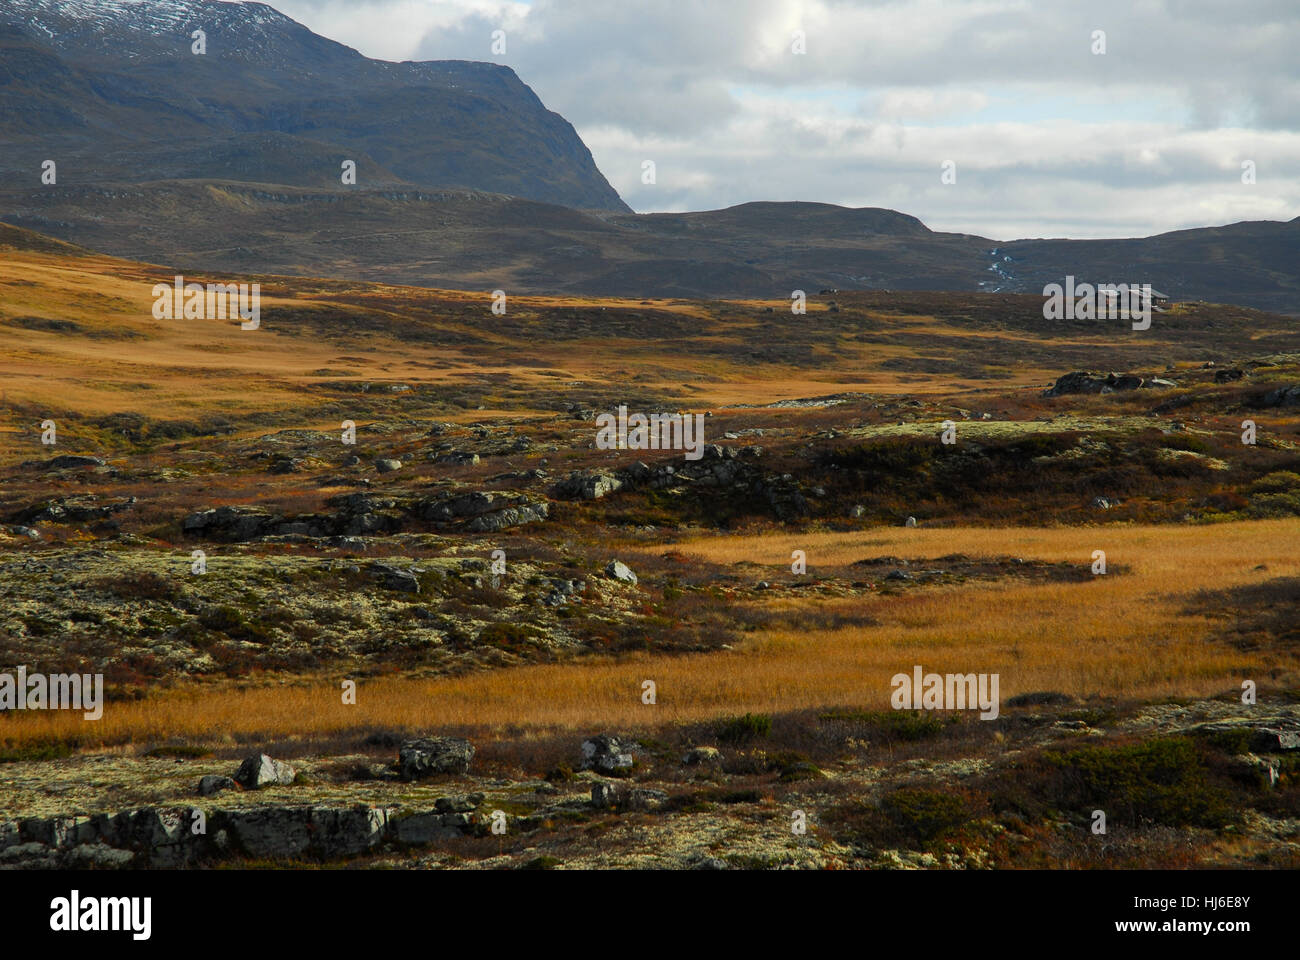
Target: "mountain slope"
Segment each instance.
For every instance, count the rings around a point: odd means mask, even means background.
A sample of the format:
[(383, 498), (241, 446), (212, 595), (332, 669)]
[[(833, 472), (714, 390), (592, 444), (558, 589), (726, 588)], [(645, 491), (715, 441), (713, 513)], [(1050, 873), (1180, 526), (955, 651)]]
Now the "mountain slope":
[[(488, 190), (587, 209), (627, 211), (568, 122), (550, 111), (508, 67), (478, 62), (391, 63), (372, 60), (345, 46), (319, 36), (264, 4), (187, 0), (7, 0), (0, 8), (0, 140), (7, 144), (0, 170), (8, 178), (36, 182), (43, 159), (60, 160), (60, 182), (134, 181), (218, 177), (314, 186), (339, 185), (342, 160), (356, 160), (359, 185), (402, 182), (418, 186)], [(200, 28), (206, 33), (206, 54), (191, 53), (191, 33)]]

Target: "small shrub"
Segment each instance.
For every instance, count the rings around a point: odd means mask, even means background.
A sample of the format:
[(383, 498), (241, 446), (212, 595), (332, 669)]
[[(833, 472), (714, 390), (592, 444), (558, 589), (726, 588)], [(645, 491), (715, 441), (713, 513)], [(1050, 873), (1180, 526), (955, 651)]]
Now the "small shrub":
[(719, 724), (715, 732), (717, 739), (722, 742), (732, 744), (744, 744), (758, 738), (765, 738), (771, 733), (772, 719), (764, 714), (747, 714), (742, 716), (730, 718)]
[(1207, 768), (1194, 743), (1186, 738), (1164, 738), (1133, 745), (1110, 747), (1091, 746), (1063, 752), (1049, 752), (1042, 755), (1046, 767), (1059, 775), (1048, 786), (1048, 796), (1063, 807), (1077, 809), (1091, 805), (1114, 813), (1112, 818), (1136, 825), (1143, 820), (1170, 826), (1224, 827), (1238, 819), (1229, 795), (1222, 785), (1211, 781)]

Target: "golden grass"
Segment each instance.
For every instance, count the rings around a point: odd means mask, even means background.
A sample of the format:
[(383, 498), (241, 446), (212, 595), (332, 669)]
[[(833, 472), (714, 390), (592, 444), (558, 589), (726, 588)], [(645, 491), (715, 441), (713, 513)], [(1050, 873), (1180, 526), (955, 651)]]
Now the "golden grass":
[[(7, 349), (0, 366), (8, 394), (54, 410), (93, 413), (124, 409), (164, 417), (218, 411), (228, 414), (299, 406), (302, 380), (320, 380), (316, 371), (331, 366), (341, 351), (353, 355), (346, 379), (438, 384), (477, 381), (484, 375), (503, 374), (518, 385), (554, 388), (554, 375), (514, 361), (522, 352), (574, 380), (621, 386), (629, 379), (622, 371), (651, 371), (637, 381), (644, 387), (678, 395), (684, 382), (693, 385), (692, 401), (705, 408), (765, 402), (841, 392), (926, 394), (988, 388), (988, 381), (895, 372), (882, 365), (888, 360), (916, 358), (916, 347), (838, 338), (810, 372), (806, 364), (752, 363), (741, 350), (735, 355), (681, 352), (666, 367), (662, 343), (637, 337), (602, 336), (562, 341), (497, 331), (487, 317), (472, 330), (481, 342), (467, 351), (371, 331), (357, 333), (349, 345), (324, 340), (305, 330), (279, 330), (268, 315), (258, 331), (242, 331), (236, 322), (192, 320), (158, 321), (152, 317), (152, 285), (172, 278), (170, 269), (106, 257), (10, 251), (0, 260), (0, 320), (30, 316), (74, 321), (89, 334), (70, 335), (3, 325)], [(349, 311), (355, 306), (423, 316), (431, 331), (463, 331), (469, 306), (487, 307), (485, 293), (263, 277), (263, 310), (287, 305)], [(704, 303), (657, 300), (647, 307), (635, 299), (523, 296), (510, 299), (512, 310), (541, 311), (574, 306), (664, 310), (700, 320), (700, 342), (714, 336), (746, 343), (752, 336), (742, 318), (719, 324)], [(892, 331), (917, 331), (950, 338), (945, 352), (960, 352), (962, 343), (989, 340), (989, 333), (946, 328), (925, 317), (881, 317)], [(1020, 365), (999, 384), (1006, 387), (1040, 384), (1056, 375), (1056, 371)], [(548, 317), (539, 311), (540, 330)], [(196, 275), (193, 279), (231, 279)]]
[[(999, 673), (1002, 697), (1040, 689), (1125, 700), (1220, 694), (1251, 678), (1263, 688), (1297, 685), (1296, 655), (1277, 651), (1242, 652), (1211, 639), (1208, 618), (1184, 612), (1190, 594), (1201, 589), (1224, 589), (1300, 573), (1300, 520), (1278, 520), (1207, 526), (1152, 526), (1039, 529), (893, 529), (847, 534), (705, 537), (680, 545), (679, 551), (722, 563), (746, 561), (772, 565), (775, 581), (795, 548), (807, 551), (810, 568), (884, 554), (931, 558), (954, 552), (1090, 564), (1093, 549), (1105, 549), (1110, 567), (1127, 566), (1130, 571), (1070, 584), (976, 584), (853, 600), (773, 599), (779, 608), (868, 613), (880, 626), (816, 631), (771, 630), (757, 635), (741, 649), (679, 657), (646, 655), (504, 669), (449, 679), (382, 678), (361, 683), (358, 706), (342, 706), (338, 677), (296, 684), (254, 687), (199, 685), (157, 694), (144, 701), (109, 704), (98, 724), (67, 713), (12, 714), (0, 722), (1, 737), (12, 744), (79, 737), (87, 745), (181, 738), (218, 743), (231, 737), (279, 739), (397, 725), (432, 730), (459, 728), (488, 739), (508, 729), (513, 734), (645, 727), (750, 711), (770, 713), (818, 706), (888, 707), (890, 677), (919, 663), (929, 671)], [(641, 704), (641, 683), (649, 678), (658, 684), (658, 704)]]

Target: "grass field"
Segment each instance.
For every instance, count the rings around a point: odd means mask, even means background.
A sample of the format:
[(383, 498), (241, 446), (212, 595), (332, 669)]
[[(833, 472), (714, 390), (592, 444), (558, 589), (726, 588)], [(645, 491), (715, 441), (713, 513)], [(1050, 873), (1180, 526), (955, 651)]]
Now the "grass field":
[[(868, 598), (806, 599), (776, 589), (767, 604), (773, 612), (873, 620), (875, 625), (758, 631), (741, 648), (704, 655), (591, 657), (575, 662), (504, 669), (439, 680), (380, 678), (361, 683), (358, 705), (342, 706), (337, 677), (258, 685), (181, 685), (134, 702), (114, 703), (94, 726), (63, 713), (13, 714), (5, 720), (4, 739), (12, 745), (69, 740), (85, 746), (148, 743), (175, 738), (206, 744), (324, 738), (374, 728), (457, 729), (481, 738), (614, 728), (644, 728), (752, 711), (769, 713), (834, 706), (888, 709), (890, 676), (920, 663), (926, 670), (999, 673), (1002, 697), (1042, 690), (1121, 701), (1219, 695), (1253, 679), (1262, 689), (1300, 685), (1300, 651), (1242, 650), (1214, 636), (1222, 624), (1212, 606), (1196, 605), (1198, 590), (1228, 591), (1300, 574), (1295, 547), (1300, 520), (1281, 520), (1182, 527), (900, 530), (792, 536), (703, 537), (682, 544), (678, 551), (717, 563), (746, 561), (772, 567), (772, 581), (789, 580), (790, 551), (806, 550), (810, 569), (884, 554), (933, 559), (954, 553), (1092, 564), (1092, 551), (1104, 548), (1112, 573), (1075, 584), (965, 584)], [(641, 684), (656, 681), (658, 704), (641, 704)]]

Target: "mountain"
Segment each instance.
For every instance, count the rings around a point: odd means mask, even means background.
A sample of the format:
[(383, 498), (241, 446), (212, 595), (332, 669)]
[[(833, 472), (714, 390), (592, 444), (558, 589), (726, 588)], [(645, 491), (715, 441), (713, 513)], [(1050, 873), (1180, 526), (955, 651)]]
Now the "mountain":
[[(4, 0), (0, 5), (0, 141), (5, 144), (0, 170), (6, 180), (38, 183), (41, 161), (55, 159), (62, 184), (220, 178), (313, 187), (339, 186), (343, 160), (356, 160), (358, 186), (389, 184), (491, 191), (584, 209), (628, 211), (570, 124), (545, 106), (508, 66), (466, 61), (392, 63), (375, 60), (316, 34), (265, 4), (186, 0)], [(205, 32), (206, 54), (192, 53), (192, 32)]]
[[(316, 34), (264, 4), (184, 0), (0, 0), (0, 220), (97, 251), (190, 271), (227, 270), (448, 287), (623, 297), (788, 298), (795, 289), (939, 290), (1037, 294), (1070, 274), (1081, 282), (1148, 283), (1177, 300), (1202, 299), (1300, 315), (1300, 221), (1243, 223), (1116, 240), (1025, 239), (1002, 243), (972, 235), (932, 231), (916, 217), (882, 208), (851, 209), (823, 203), (748, 203), (723, 210), (638, 215), (630, 212), (600, 173), (571, 125), (547, 109), (510, 69), (485, 62), (379, 62)], [(338, 178), (344, 158), (357, 161), (358, 184), (345, 187)], [(41, 162), (58, 161), (58, 183), (40, 184)], [(195, 29), (206, 32), (207, 54), (190, 52)]]

